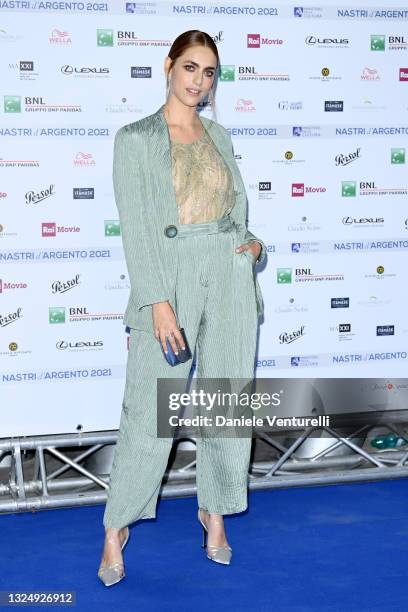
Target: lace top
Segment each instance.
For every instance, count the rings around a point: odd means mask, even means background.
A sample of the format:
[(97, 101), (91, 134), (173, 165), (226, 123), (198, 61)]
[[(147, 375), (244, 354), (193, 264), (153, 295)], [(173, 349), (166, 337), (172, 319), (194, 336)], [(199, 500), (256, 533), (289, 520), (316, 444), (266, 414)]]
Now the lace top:
[(177, 201), (179, 224), (202, 223), (218, 219), (228, 214), (234, 205), (234, 191), (233, 180), (230, 170), (217, 150), (205, 129), (200, 138), (192, 143), (180, 143), (176, 141), (171, 141), (173, 182)]

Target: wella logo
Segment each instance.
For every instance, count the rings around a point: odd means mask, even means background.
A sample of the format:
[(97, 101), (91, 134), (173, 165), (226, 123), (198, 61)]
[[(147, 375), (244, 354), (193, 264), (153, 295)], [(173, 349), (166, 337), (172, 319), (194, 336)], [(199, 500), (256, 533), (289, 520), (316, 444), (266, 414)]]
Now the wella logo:
[(88, 153), (78, 152), (75, 156), (74, 162), (73, 162), (75, 167), (86, 167), (95, 166), (96, 164), (92, 153)]
[(248, 99), (240, 98), (237, 101), (235, 108), (235, 111), (240, 112), (252, 112), (256, 111), (256, 108), (252, 100)]
[(51, 33), (49, 40), (50, 44), (54, 44), (67, 45), (72, 43), (72, 41), (67, 31), (62, 31), (57, 28), (54, 28)]
[(360, 78), (364, 81), (376, 81), (380, 80), (380, 76), (377, 69), (373, 68), (365, 67), (363, 70)]

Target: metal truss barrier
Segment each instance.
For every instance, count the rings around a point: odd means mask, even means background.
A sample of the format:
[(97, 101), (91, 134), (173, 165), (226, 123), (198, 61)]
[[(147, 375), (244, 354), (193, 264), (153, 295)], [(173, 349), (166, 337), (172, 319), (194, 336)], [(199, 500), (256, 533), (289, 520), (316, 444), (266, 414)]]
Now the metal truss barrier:
[[(7, 474), (0, 483), (0, 513), (8, 513), (105, 503), (110, 474), (99, 473), (100, 469), (90, 469), (83, 465), (97, 458), (98, 451), (110, 449), (112, 455), (119, 431), (111, 431), (62, 435), (48, 435), (32, 437), (17, 437), (0, 439), (0, 472)], [(331, 427), (311, 427), (302, 431), (288, 446), (276, 440), (277, 436), (269, 431), (256, 431), (255, 436), (271, 454), (270, 460), (252, 462), (249, 473), (249, 488), (253, 490), (380, 480), (408, 477), (408, 446), (397, 449), (368, 452), (352, 441), (366, 436), (372, 424), (362, 426), (344, 438)], [(169, 469), (166, 473), (161, 493), (163, 498), (192, 496), (196, 494), (194, 453), (177, 452), (178, 457), (189, 456), (181, 467)], [(298, 458), (295, 451), (306, 441), (323, 433), (329, 436), (329, 446), (307, 458)], [(381, 427), (398, 434), (393, 425), (381, 421)], [(349, 449), (346, 457), (332, 452), (345, 447)], [(8, 457), (9, 469), (1, 468), (1, 464)], [(176, 435), (172, 445), (177, 445), (183, 438)], [(27, 469), (27, 457), (31, 459), (31, 470)], [(72, 458), (67, 453), (74, 450), (77, 454)], [(67, 471), (71, 474), (77, 472), (77, 476), (67, 477)], [(29, 470), (31, 478), (27, 478)]]

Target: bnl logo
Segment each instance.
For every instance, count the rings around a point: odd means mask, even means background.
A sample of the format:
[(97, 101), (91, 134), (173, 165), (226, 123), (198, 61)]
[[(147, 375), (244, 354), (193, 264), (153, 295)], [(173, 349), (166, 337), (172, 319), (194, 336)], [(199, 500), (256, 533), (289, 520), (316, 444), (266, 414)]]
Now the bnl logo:
[(106, 237), (119, 236), (121, 235), (120, 225), (120, 221), (116, 220), (105, 220), (104, 224), (105, 230), (105, 235)]
[(277, 268), (277, 283), (280, 284), (288, 284), (292, 282), (292, 268)]
[(20, 113), (21, 111), (21, 96), (13, 96), (5, 95), (3, 105), (4, 103), (4, 112), (7, 113)]
[(97, 29), (97, 46), (100, 47), (113, 47), (114, 45), (114, 31), (111, 29)]
[(392, 148), (391, 151), (391, 164), (405, 164), (405, 149), (403, 148)]
[(355, 197), (356, 195), (356, 182), (354, 181), (342, 181), (341, 186), (341, 193), (342, 197)]
[(384, 51), (385, 49), (385, 36), (383, 35), (371, 35), (370, 40), (370, 50), (375, 51)]
[(49, 307), (49, 323), (52, 324), (58, 324), (65, 323), (65, 307)]

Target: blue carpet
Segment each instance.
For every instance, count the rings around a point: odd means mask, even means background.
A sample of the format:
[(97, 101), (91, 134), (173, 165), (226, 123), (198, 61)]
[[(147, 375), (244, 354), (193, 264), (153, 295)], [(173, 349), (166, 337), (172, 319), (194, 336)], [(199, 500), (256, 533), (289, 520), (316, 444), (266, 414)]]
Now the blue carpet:
[[(126, 578), (118, 584), (106, 589), (96, 575), (101, 556), (104, 533), (102, 523), (104, 506), (98, 506), (4, 515), (0, 519), (2, 528), (0, 590), (74, 590), (77, 594), (76, 610), (168, 610), (213, 612), (239, 610), (285, 612), (406, 611), (408, 607), (406, 556), (408, 537), (408, 479), (378, 482), (249, 492), (249, 511), (224, 520), (233, 553), (231, 566), (221, 566), (207, 559), (201, 545), (201, 528), (196, 518), (196, 498), (160, 500), (156, 520), (144, 520), (133, 524), (130, 540), (125, 550)], [(30, 609), (51, 609), (37, 606)]]

